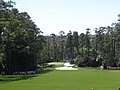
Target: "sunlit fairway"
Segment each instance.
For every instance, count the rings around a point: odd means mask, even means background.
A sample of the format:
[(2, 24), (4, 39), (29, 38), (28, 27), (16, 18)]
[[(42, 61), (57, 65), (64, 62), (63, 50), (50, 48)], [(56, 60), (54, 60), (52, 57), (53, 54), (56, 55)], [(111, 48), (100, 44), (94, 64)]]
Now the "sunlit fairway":
[(91, 90), (89, 89), (94, 88), (94, 90), (118, 90), (118, 89), (120, 86), (120, 71), (104, 70), (100, 70), (97, 68), (80, 68), (79, 70), (75, 71), (59, 71), (51, 69), (41, 74), (26, 76), (0, 76), (0, 90)]

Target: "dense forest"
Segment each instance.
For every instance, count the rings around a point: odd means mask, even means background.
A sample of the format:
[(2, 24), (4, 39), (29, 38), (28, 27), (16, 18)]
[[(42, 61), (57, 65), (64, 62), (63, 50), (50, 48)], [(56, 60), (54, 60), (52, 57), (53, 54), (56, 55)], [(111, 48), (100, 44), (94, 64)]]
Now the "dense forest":
[(74, 63), (80, 67), (97, 67), (103, 64), (105, 64), (112, 67), (115, 66), (120, 66), (120, 23), (115, 23), (111, 26), (95, 28), (94, 31), (95, 31), (95, 35), (91, 35), (90, 30), (90, 28), (86, 29), (86, 33), (82, 33), (80, 34), (79, 35), (77, 31), (71, 32), (70, 30), (66, 35), (64, 31), (59, 31), (59, 35), (55, 35), (53, 31), (50, 36), (43, 36), (42, 32), (32, 20), (30, 16), (27, 12), (19, 12), (19, 10), (15, 8), (14, 7), (15, 2), (10, 1), (6, 2), (2, 0), (0, 2), (0, 71), (5, 73), (6, 74), (12, 74), (16, 72), (22, 71), (34, 71), (37, 69), (37, 65), (49, 62), (64, 62), (68, 61), (72, 63)]

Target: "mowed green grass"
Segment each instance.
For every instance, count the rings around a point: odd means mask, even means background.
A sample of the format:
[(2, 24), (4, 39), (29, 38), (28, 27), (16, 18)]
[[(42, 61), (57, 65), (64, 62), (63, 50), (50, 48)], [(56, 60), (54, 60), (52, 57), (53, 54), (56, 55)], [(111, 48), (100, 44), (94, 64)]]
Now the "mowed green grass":
[[(6, 80), (0, 81), (0, 90), (91, 90), (89, 89), (94, 88), (94, 90), (118, 90), (118, 89), (120, 86), (120, 71), (105, 70), (101, 70), (92, 68), (81, 68), (77, 71), (58, 71), (54, 70), (44, 73), (32, 76), (25, 76), (19, 79), (12, 80)], [(2, 78), (6, 78), (7, 77), (12, 78), (9, 76), (0, 76), (0, 80), (2, 80)]]

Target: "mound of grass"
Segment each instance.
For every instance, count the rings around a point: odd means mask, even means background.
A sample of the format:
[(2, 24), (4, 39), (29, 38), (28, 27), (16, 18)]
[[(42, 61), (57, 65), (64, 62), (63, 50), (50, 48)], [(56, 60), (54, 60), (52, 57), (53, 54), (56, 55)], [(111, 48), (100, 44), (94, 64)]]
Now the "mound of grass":
[[(94, 90), (118, 90), (118, 89), (120, 86), (120, 71), (116, 70), (115, 71), (107, 70), (101, 70), (94, 68), (80, 68), (80, 70), (76, 71), (59, 71), (53, 70), (49, 72), (41, 74), (39, 74), (35, 77), (30, 78), (26, 79), (16, 80), (17, 81), (5, 82), (3, 84), (1, 80), (0, 83), (0, 90), (91, 90), (89, 89), (94, 88)], [(0, 79), (4, 77), (5, 76), (0, 76)]]

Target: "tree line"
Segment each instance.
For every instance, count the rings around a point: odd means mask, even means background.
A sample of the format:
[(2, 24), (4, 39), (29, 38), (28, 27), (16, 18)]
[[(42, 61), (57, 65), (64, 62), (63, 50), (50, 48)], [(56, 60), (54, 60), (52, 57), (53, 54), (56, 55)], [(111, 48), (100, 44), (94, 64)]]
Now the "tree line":
[(6, 74), (12, 74), (16, 72), (18, 72), (35, 71), (37, 68), (37, 64), (42, 64), (48, 62), (55, 62), (64, 61), (64, 62), (68, 61), (82, 67), (97, 67), (103, 64), (106, 64), (110, 66), (120, 66), (120, 23), (114, 23), (114, 26), (110, 26), (104, 27), (95, 28), (95, 34), (91, 36), (90, 29), (86, 29), (86, 33), (82, 33), (80, 34), (79, 35), (77, 31), (71, 32), (70, 30), (66, 35), (64, 31), (60, 31), (59, 35), (55, 35), (53, 32), (51, 35), (45, 36), (42, 35), (42, 32), (32, 20), (30, 16), (27, 12), (21, 12), (16, 8), (14, 8), (14, 6), (15, 2), (11, 1), (7, 1), (1, 0), (0, 3), (0, 71), (5, 73)]
[(120, 23), (114, 23), (114, 26), (101, 27), (97, 28), (94, 29), (95, 33), (94, 35), (91, 35), (89, 27), (87, 30), (86, 28), (86, 33), (82, 33), (79, 35), (77, 31), (72, 32), (70, 31), (65, 35), (64, 31), (60, 31), (60, 35), (55, 35), (53, 32), (51, 35), (47, 36), (45, 36), (45, 40), (46, 40), (44, 47), (41, 53), (40, 63), (43, 62), (60, 61), (68, 61), (72, 63), (76, 63), (78, 66), (87, 67), (97, 67), (104, 64), (109, 66), (114, 67), (120, 66), (120, 29)]
[(37, 55), (43, 47), (43, 37), (40, 30), (35, 23), (36, 22), (33, 22), (31, 18), (27, 12), (18, 12), (20, 11), (16, 8), (14, 8), (14, 6), (15, 2), (10, 1), (6, 2), (3, 0), (1, 0), (0, 3), (0, 71), (4, 71), (5, 74), (13, 74), (14, 72), (23, 71), (28, 71), (35, 70), (37, 66)]

